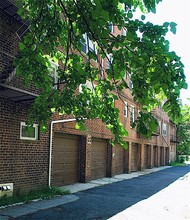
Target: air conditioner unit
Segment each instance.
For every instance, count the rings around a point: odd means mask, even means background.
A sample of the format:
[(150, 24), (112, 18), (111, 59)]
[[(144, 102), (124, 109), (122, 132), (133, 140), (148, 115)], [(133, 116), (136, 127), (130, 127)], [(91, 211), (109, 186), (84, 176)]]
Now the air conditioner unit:
[(7, 183), (3, 184), (0, 184), (0, 198), (5, 196), (10, 197), (14, 196), (13, 195), (13, 183)]

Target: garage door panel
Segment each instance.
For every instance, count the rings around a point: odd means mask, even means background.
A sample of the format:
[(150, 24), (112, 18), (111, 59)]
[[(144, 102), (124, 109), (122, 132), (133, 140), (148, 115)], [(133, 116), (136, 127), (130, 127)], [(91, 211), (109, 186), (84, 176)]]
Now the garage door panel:
[(136, 144), (132, 144), (131, 151), (131, 171), (137, 171), (138, 169), (139, 160), (140, 158), (139, 159), (138, 145)]
[(115, 144), (115, 174), (120, 174), (124, 173), (125, 169), (125, 151), (123, 147), (121, 145), (117, 144), (116, 146)]
[(54, 137), (53, 156), (53, 184), (57, 186), (75, 183), (78, 182), (78, 177), (79, 157), (79, 136), (73, 135), (60, 134), (56, 133)]
[(106, 176), (107, 160), (107, 142), (106, 140), (93, 138), (92, 140), (91, 163), (91, 179), (94, 179), (101, 178)]

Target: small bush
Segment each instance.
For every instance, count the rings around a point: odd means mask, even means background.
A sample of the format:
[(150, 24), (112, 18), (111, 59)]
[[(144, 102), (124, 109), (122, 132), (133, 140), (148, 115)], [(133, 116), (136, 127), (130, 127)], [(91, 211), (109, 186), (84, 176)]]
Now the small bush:
[(180, 156), (179, 161), (180, 163), (184, 163), (185, 159), (185, 157), (184, 156)]
[(176, 161), (176, 162), (180, 163), (184, 163), (185, 159), (185, 157), (181, 155), (178, 155)]

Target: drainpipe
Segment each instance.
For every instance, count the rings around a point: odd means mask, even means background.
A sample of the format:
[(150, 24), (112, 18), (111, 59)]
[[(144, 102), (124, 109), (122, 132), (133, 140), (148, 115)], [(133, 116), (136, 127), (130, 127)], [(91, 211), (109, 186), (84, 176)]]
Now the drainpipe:
[(52, 145), (53, 137), (52, 139), (53, 133), (53, 125), (59, 123), (72, 122), (77, 120), (74, 118), (72, 119), (65, 119), (61, 120), (51, 121), (50, 128), (50, 143), (49, 158), (49, 172), (48, 183), (48, 187), (51, 188), (51, 172), (52, 156)]

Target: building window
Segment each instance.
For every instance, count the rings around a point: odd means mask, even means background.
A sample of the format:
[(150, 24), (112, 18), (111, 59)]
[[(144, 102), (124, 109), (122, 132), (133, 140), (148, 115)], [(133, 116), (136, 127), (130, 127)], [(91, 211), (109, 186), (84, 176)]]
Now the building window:
[[(80, 84), (79, 87), (79, 93), (83, 93), (83, 87), (89, 90), (90, 90), (91, 93), (94, 93), (95, 92), (94, 88), (95, 90), (96, 85), (94, 85), (91, 81), (87, 80), (85, 84)], [(87, 105), (89, 105), (90, 101), (90, 99), (86, 101)]]
[(165, 123), (163, 123), (162, 128), (162, 132), (163, 136), (167, 136), (167, 127)]
[(86, 33), (84, 34), (83, 35), (84, 42), (83, 40), (82, 45), (82, 51), (86, 54), (89, 52), (94, 52), (94, 50), (97, 55), (97, 50), (96, 50), (94, 42), (88, 38), (88, 37)]
[(52, 78), (53, 88), (56, 89), (58, 88), (58, 71), (57, 73), (58, 67), (59, 65), (56, 63), (50, 60), (51, 61), (49, 61), (51, 66), (49, 68), (50, 74), (51, 80)]
[(127, 78), (127, 74), (126, 71), (123, 77), (123, 79), (125, 82)]
[(110, 32), (112, 32), (113, 34), (114, 30), (114, 27), (112, 22), (109, 23), (109, 28)]
[(32, 126), (28, 126), (25, 122), (21, 122), (20, 131), (20, 139), (27, 140), (38, 140), (38, 124), (33, 124)]
[(131, 74), (129, 74), (129, 89), (132, 90), (133, 88), (133, 83), (131, 78)]
[(122, 28), (122, 36), (126, 36), (127, 33), (126, 28)]
[(130, 106), (130, 125), (131, 127), (134, 122), (135, 118), (135, 110), (134, 106)]
[(124, 101), (124, 117), (126, 117), (127, 119), (128, 115), (128, 105), (126, 101)]
[(113, 55), (111, 54), (107, 54), (106, 65), (106, 69), (110, 69), (113, 59)]
[(79, 93), (82, 93), (82, 88), (84, 87), (88, 89), (93, 93), (94, 91), (95, 84), (94, 86), (93, 83), (88, 80), (87, 80), (85, 84), (80, 84), (79, 87)]

